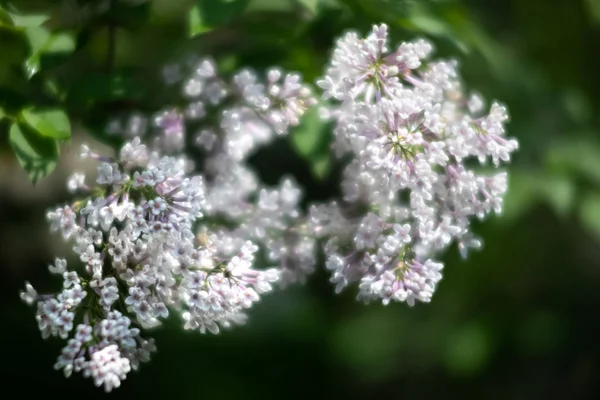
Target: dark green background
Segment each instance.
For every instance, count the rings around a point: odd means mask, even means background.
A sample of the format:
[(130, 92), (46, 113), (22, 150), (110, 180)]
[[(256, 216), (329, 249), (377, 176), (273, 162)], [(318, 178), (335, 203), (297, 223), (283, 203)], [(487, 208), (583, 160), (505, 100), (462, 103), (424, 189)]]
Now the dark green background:
[[(396, 41), (424, 36), (434, 41), (440, 56), (458, 58), (468, 87), (507, 104), (510, 114), (509, 135), (517, 138), (521, 146), (509, 168), (509, 188), (504, 216), (474, 225), (486, 243), (464, 263), (453, 247), (445, 257), (445, 275), (431, 304), (409, 308), (405, 304), (365, 306), (356, 302), (352, 288), (336, 297), (321, 264), (307, 284), (271, 294), (250, 311), (249, 325), (213, 336), (184, 332), (176, 317), (153, 333), (159, 350), (154, 359), (128, 378), (111, 398), (236, 399), (302, 398), (387, 399), (467, 398), (500, 399), (583, 399), (600, 397), (600, 312), (600, 126), (597, 112), (600, 106), (600, 2), (593, 0), (394, 1), (390, 0), (238, 0), (226, 1), (158, 0), (136, 6), (116, 1), (109, 13), (85, 17), (81, 10), (98, 2), (73, 0), (74, 8), (59, 12), (61, 1), (12, 1), (25, 14), (52, 14), (51, 32), (65, 32), (76, 40), (76, 50), (43, 58), (42, 73), (29, 80), (16, 70), (29, 51), (7, 32), (0, 36), (0, 106), (16, 106), (47, 101), (64, 108), (75, 126), (73, 144), (89, 133), (112, 145), (99, 129), (107, 116), (138, 110), (151, 112), (166, 104), (179, 102), (176, 91), (163, 88), (156, 76), (159, 64), (193, 53), (214, 55), (226, 72), (246, 65), (261, 70), (273, 64), (301, 72), (311, 82), (323, 71), (335, 39), (348, 28), (366, 32), (372, 23), (387, 22)], [(44, 218), (46, 208), (69, 199), (64, 189), (65, 161), (48, 177), (33, 188), (4, 141), (8, 124), (0, 124), (3, 147), (0, 160), (0, 377), (3, 398), (104, 398), (104, 392), (77, 375), (67, 379), (51, 368), (63, 342), (40, 339), (32, 310), (19, 302), (18, 293), (25, 279), (48, 291), (60, 285), (47, 274), (46, 266), (63, 247), (47, 233)], [(292, 133), (293, 140), (281, 140), (251, 159), (265, 181), (274, 183), (285, 173), (294, 174), (306, 190), (306, 202), (322, 200), (338, 192), (340, 166), (327, 159), (327, 128), (312, 118)], [(54, 98), (38, 88), (51, 80), (58, 89)], [(75, 145), (63, 144), (61, 158), (77, 152)]]

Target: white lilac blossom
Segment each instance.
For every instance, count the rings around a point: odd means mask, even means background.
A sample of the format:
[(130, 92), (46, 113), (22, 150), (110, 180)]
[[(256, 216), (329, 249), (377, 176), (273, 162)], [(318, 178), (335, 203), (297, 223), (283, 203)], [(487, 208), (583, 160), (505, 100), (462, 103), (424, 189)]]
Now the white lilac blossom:
[(315, 268), (319, 241), (324, 243), (325, 263), (337, 292), (356, 283), (360, 301), (429, 303), (442, 276), (441, 253), (455, 242), (464, 258), (470, 249), (481, 247), (481, 240), (470, 231), (470, 220), (501, 212), (507, 185), (507, 173), (484, 174), (472, 166), (478, 162), (494, 169), (507, 162), (518, 146), (516, 140), (505, 137), (506, 107), (494, 102), (486, 113), (481, 96), (464, 92), (455, 61), (430, 61), (433, 48), (426, 40), (404, 43), (389, 51), (386, 25), (379, 25), (364, 40), (352, 32), (338, 40), (326, 75), (316, 83), (333, 105), (321, 112), (334, 123), (334, 152), (347, 161), (342, 175), (341, 198), (309, 206), (307, 214), (302, 211), (302, 190), (292, 177), (283, 177), (276, 188), (263, 184), (248, 163), (249, 156), (298, 125), (303, 114), (317, 102), (299, 75), (271, 68), (262, 82), (256, 73), (244, 68), (227, 80), (218, 74), (214, 61), (206, 59), (189, 63), (194, 71), (186, 80), (180, 67), (163, 70), (168, 85), (179, 83), (187, 104), (167, 107), (152, 115), (137, 113), (124, 120), (111, 120), (106, 132), (126, 139), (116, 158), (102, 156), (83, 145), (82, 156), (98, 163), (95, 180), (74, 172), (66, 185), (78, 200), (47, 212), (50, 228), (72, 244), (71, 261), (57, 257), (48, 272), (62, 278), (62, 289), (56, 294), (40, 294), (27, 282), (20, 298), (37, 309), (36, 317), (43, 339), (53, 336), (68, 340), (54, 366), (68, 376), (77, 371), (110, 392), (156, 350), (153, 339), (145, 339), (146, 331), (174, 312), (183, 319), (184, 328), (211, 333), (246, 321), (245, 311), (273, 288), (304, 281)]
[[(219, 246), (226, 252), (234, 243), (238, 248), (249, 238), (263, 249), (269, 262), (282, 267), (282, 273), (278, 282), (280, 286), (295, 282), (303, 282), (308, 274), (314, 270), (317, 245), (316, 240), (306, 228), (304, 219), (300, 212), (301, 191), (291, 179), (283, 180), (279, 189), (269, 188), (262, 184), (246, 162), (249, 156), (278, 137), (286, 135), (291, 127), (298, 125), (302, 116), (308, 108), (316, 104), (316, 100), (298, 73), (286, 73), (277, 67), (267, 70), (264, 82), (260, 80), (259, 75), (249, 69), (242, 69), (227, 80), (219, 75), (212, 59), (202, 59), (188, 63), (192, 70), (190, 76), (181, 82), (183, 96), (190, 102), (177, 108), (169, 107), (148, 118), (157, 135), (152, 141), (153, 148), (163, 153), (181, 153), (189, 142), (204, 154), (204, 163), (196, 166), (205, 176), (205, 215), (211, 219), (228, 220), (227, 228), (221, 226)], [(124, 126), (146, 127), (135, 113)], [(141, 133), (139, 129), (127, 129), (120, 132), (125, 137)], [(118, 134), (121, 123), (114, 120), (111, 124), (113, 134)], [(188, 130), (190, 123), (194, 128)]]
[(334, 120), (335, 148), (338, 155), (351, 154), (351, 160), (343, 174), (343, 202), (312, 208), (311, 219), (314, 229), (329, 238), (326, 248), (327, 267), (332, 273), (331, 280), (339, 291), (354, 281), (359, 284), (359, 298), (369, 301), (377, 298), (385, 304), (391, 301), (405, 301), (412, 306), (416, 301), (429, 302), (441, 277), (442, 263), (435, 258), (455, 241), (464, 258), (469, 249), (481, 247), (481, 241), (470, 232), (471, 217), (485, 218), (490, 212), (501, 213), (508, 175), (504, 172), (488, 175), (471, 168), (472, 160), (495, 167), (510, 160), (510, 154), (518, 148), (517, 140), (505, 138), (504, 125), (508, 118), (506, 107), (494, 102), (486, 114), (480, 96), (464, 94), (455, 61), (428, 60), (433, 46), (424, 40), (400, 44), (394, 51), (388, 48), (387, 26), (379, 24), (364, 40), (355, 33), (348, 33), (337, 42), (327, 74), (318, 82), (325, 95), (337, 101), (337, 107), (326, 112)]
[(205, 153), (206, 158), (202, 167), (206, 178), (206, 211), (207, 217), (225, 219), (230, 223), (218, 230), (220, 238), (218, 246), (225, 252), (231, 252), (230, 247), (237, 248), (249, 238), (263, 249), (268, 262), (281, 268), (280, 285), (305, 281), (306, 275), (314, 270), (316, 250), (316, 240), (304, 226), (304, 219), (300, 211), (301, 191), (291, 179), (285, 178), (278, 189), (269, 188), (262, 184), (246, 162), (249, 156), (259, 148), (267, 145), (277, 137), (287, 134), (290, 128), (298, 124), (306, 109), (316, 104), (309, 88), (301, 82), (300, 74), (286, 73), (277, 68), (271, 68), (266, 75), (266, 82), (261, 82), (257, 74), (248, 69), (235, 73), (229, 82), (218, 76), (213, 62), (207, 59), (198, 62), (191, 77), (184, 84), (184, 93), (192, 102), (189, 107), (202, 110), (201, 115), (227, 99), (229, 106), (219, 111), (220, 119), (217, 126), (203, 125), (196, 132), (193, 143)]
[(107, 391), (117, 387), (131, 369), (136, 369), (141, 361), (147, 361), (154, 348), (153, 342), (143, 339), (141, 331), (157, 325), (173, 311), (180, 313), (185, 322), (185, 328), (217, 333), (219, 328), (244, 323), (244, 311), (272, 288), (271, 284), (278, 280), (280, 273), (278, 269), (258, 270), (253, 268), (254, 255), (258, 247), (248, 240), (228, 250), (227, 255), (212, 243), (219, 239), (208, 235), (200, 239), (194, 232), (195, 224), (203, 222), (206, 205), (206, 187), (202, 175), (188, 176), (183, 171), (184, 160), (174, 157), (160, 157), (150, 153), (137, 137), (123, 146), (117, 159), (99, 156), (84, 145), (82, 155), (98, 162), (96, 184), (83, 185), (85, 178), (77, 175), (73, 187), (80, 196), (79, 200), (48, 212), (47, 217), (52, 231), (57, 231), (73, 244), (72, 250), (77, 259), (69, 262), (59, 258), (48, 268), (51, 273), (63, 277), (62, 290), (56, 294), (39, 294), (28, 282), (21, 296), (24, 302), (37, 307), (36, 319), (43, 338), (54, 336), (69, 340), (54, 366), (68, 376), (74, 371), (81, 372)]

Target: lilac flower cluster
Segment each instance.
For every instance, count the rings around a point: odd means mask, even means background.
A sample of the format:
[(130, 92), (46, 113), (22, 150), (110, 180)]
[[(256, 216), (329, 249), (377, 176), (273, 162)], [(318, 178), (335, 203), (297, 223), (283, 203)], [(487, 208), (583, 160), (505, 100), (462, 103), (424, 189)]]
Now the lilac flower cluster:
[(55, 364), (55, 369), (63, 369), (67, 376), (76, 371), (93, 378), (97, 386), (103, 385), (107, 392), (118, 385), (129, 371), (148, 359), (154, 348), (153, 341), (141, 338), (141, 330), (156, 326), (169, 315), (169, 309), (180, 313), (185, 321), (185, 328), (218, 333), (220, 326), (225, 327), (244, 322), (244, 310), (260, 299), (259, 295), (272, 289), (271, 284), (279, 279), (279, 271), (275, 269), (260, 271), (253, 268), (254, 255), (258, 248), (250, 240), (232, 248), (225, 255), (207, 234), (200, 238), (193, 231), (195, 222), (202, 219), (206, 201), (206, 189), (202, 176), (185, 176), (182, 159), (151, 154), (138, 138), (122, 147), (118, 160), (102, 157), (84, 146), (82, 155), (98, 161), (98, 174), (94, 185), (87, 185), (81, 174), (75, 173), (67, 186), (82, 196), (81, 200), (49, 211), (47, 215), (51, 228), (73, 243), (72, 251), (79, 257), (75, 268), (68, 269), (66, 260), (58, 259), (49, 268), (50, 272), (62, 276), (64, 289), (56, 295), (39, 295), (29, 283), (21, 298), (31, 304), (36, 303), (38, 325), (43, 337), (56, 336), (69, 340)]
[[(191, 61), (191, 74), (187, 79), (181, 80), (181, 65), (173, 65), (164, 70), (168, 83), (181, 83), (183, 96), (189, 101), (182, 109), (167, 108), (148, 119), (137, 113), (124, 122), (116, 120), (108, 126), (110, 132), (124, 136), (143, 135), (154, 126), (156, 137), (151, 145), (160, 152), (181, 154), (187, 143), (202, 152), (204, 158), (201, 165), (195, 165), (205, 178), (205, 216), (210, 219), (226, 220), (228, 224), (219, 229), (218, 247), (229, 255), (249, 238), (263, 249), (269, 263), (281, 267), (280, 286), (295, 282), (303, 282), (308, 274), (313, 271), (317, 247), (315, 237), (303, 227), (305, 218), (300, 213), (301, 190), (290, 177), (283, 178), (277, 190), (262, 184), (247, 162), (249, 156), (278, 137), (285, 136), (291, 127), (298, 125), (305, 111), (317, 103), (310, 90), (303, 82), (299, 74), (285, 73), (278, 68), (269, 68), (263, 83), (255, 72), (245, 68), (227, 79), (219, 75), (215, 64), (210, 58)], [(194, 131), (186, 132), (186, 123), (194, 123)], [(186, 160), (186, 165), (195, 164), (190, 160)]]
[(342, 182), (343, 203), (315, 207), (312, 211), (312, 221), (330, 237), (326, 247), (327, 266), (338, 291), (354, 281), (359, 284), (359, 298), (369, 301), (377, 298), (385, 304), (391, 301), (405, 301), (412, 306), (416, 300), (428, 303), (441, 277), (442, 263), (434, 258), (453, 242), (457, 242), (462, 255), (466, 257), (468, 249), (481, 247), (481, 241), (470, 232), (470, 219), (475, 216), (483, 220), (490, 212), (500, 213), (507, 186), (507, 175), (503, 172), (491, 175), (482, 174), (471, 168), (472, 160), (498, 167), (500, 163), (509, 161), (510, 155), (518, 147), (517, 140), (505, 138), (504, 124), (508, 118), (505, 107), (493, 102), (487, 114), (478, 95), (465, 96), (454, 61), (427, 61), (433, 47), (424, 40), (401, 44), (395, 51), (389, 51), (387, 26), (375, 26), (369, 36), (361, 40), (356, 33), (348, 33), (338, 41), (327, 73), (317, 84), (339, 105), (328, 112), (335, 124), (335, 148), (338, 155), (351, 154)]
[[(142, 332), (156, 326), (173, 312), (181, 315), (185, 329), (214, 333), (247, 320), (244, 312), (274, 287), (304, 281), (315, 268), (319, 242), (323, 241), (326, 263), (337, 292), (356, 282), (360, 300), (369, 301), (429, 302), (442, 276), (441, 253), (455, 242), (465, 258), (469, 249), (481, 247), (481, 240), (470, 232), (470, 220), (501, 212), (507, 181), (506, 173), (484, 174), (472, 167), (475, 161), (497, 167), (508, 160), (519, 144), (505, 137), (506, 108), (494, 102), (486, 113), (480, 96), (465, 95), (454, 61), (428, 61), (433, 46), (423, 40), (402, 44), (394, 51), (389, 51), (386, 25), (379, 25), (364, 40), (350, 32), (338, 41), (325, 76), (316, 83), (333, 104), (321, 113), (334, 123), (334, 152), (346, 161), (342, 182), (342, 198), (310, 206), (306, 214), (300, 207), (302, 191), (291, 177), (284, 177), (275, 188), (264, 185), (246, 162), (256, 150), (288, 132), (317, 101), (298, 75), (271, 68), (262, 82), (254, 72), (245, 69), (225, 80), (210, 59), (194, 61), (191, 76), (181, 82), (186, 106), (166, 108), (152, 116), (132, 115), (126, 122), (115, 120), (107, 128), (109, 133), (122, 135), (128, 140), (114, 159), (96, 154), (84, 145), (81, 155), (98, 163), (98, 173), (93, 183), (76, 171), (66, 185), (79, 200), (47, 212), (50, 228), (71, 242), (75, 260), (57, 259), (48, 271), (63, 278), (63, 288), (58, 294), (39, 294), (29, 283), (21, 294), (22, 300), (37, 307), (36, 319), (43, 337), (57, 336), (68, 341), (54, 366), (68, 376), (74, 371), (92, 378), (97, 386), (112, 390), (155, 351), (154, 340), (142, 338)], [(170, 68), (164, 77), (171, 83), (182, 81)]]

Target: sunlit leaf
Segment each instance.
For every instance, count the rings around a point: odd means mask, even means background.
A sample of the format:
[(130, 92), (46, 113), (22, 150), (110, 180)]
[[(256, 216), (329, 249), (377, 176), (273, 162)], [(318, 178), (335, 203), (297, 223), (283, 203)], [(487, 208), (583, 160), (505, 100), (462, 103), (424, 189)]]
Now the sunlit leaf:
[(314, 14), (318, 13), (317, 12), (319, 0), (299, 0), (300, 3), (306, 8)]
[(56, 140), (38, 135), (36, 132), (25, 124), (13, 123), (10, 129), (9, 136), (9, 141), (15, 155), (20, 164), (28, 174), (31, 181), (34, 184), (52, 172), (55, 168), (58, 155), (58, 144)]
[(30, 77), (36, 73), (39, 69), (39, 55), (43, 48), (48, 42), (51, 36), (50, 32), (46, 29), (42, 27), (29, 27), (24, 31), (30, 45), (30, 55), (25, 64), (26, 68), (27, 74)]
[(25, 34), (27, 37), (31, 47), (32, 53), (37, 53), (46, 45), (50, 38), (51, 34), (46, 28), (38, 26), (33, 26), (25, 28)]
[(309, 158), (318, 151), (322, 132), (321, 132), (323, 125), (319, 118), (318, 110), (312, 109), (303, 116), (301, 124), (294, 130), (291, 136), (292, 144), (294, 148), (301, 156)]
[(63, 33), (52, 34), (47, 28), (41, 25), (40, 21), (44, 21), (40, 18), (32, 20), (31, 24), (25, 27), (24, 33), (29, 43), (30, 49), (30, 54), (25, 63), (26, 70), (29, 77), (37, 73), (40, 67), (40, 60), (42, 53), (59, 53), (72, 51), (75, 47), (75, 41), (69, 34)]
[(211, 30), (211, 28), (205, 25), (202, 20), (201, 12), (197, 4), (188, 12), (188, 28), (189, 36), (191, 37)]
[(31, 127), (37, 131), (40, 135), (60, 140), (68, 139), (71, 134), (70, 122), (67, 116), (63, 111), (58, 109), (42, 110), (32, 110), (28, 109), (21, 112), (20, 117)]
[(11, 17), (13, 21), (16, 26), (25, 27), (39, 27), (46, 21), (50, 18), (48, 15), (20, 15), (12, 13)]
[(425, 33), (432, 35), (445, 35), (449, 34), (450, 29), (447, 23), (431, 15), (424, 13), (414, 12), (410, 18), (410, 22), (418, 29)]
[(58, 34), (53, 34), (44, 49), (45, 52), (69, 52), (74, 50), (76, 45), (75, 40), (71, 35), (64, 33), (56, 33)]
[(332, 164), (331, 155), (329, 154), (325, 154), (313, 160), (311, 164), (311, 169), (314, 175), (319, 179), (323, 179), (327, 176), (331, 169)]
[(296, 152), (309, 163), (312, 173), (319, 179), (323, 179), (329, 171), (331, 166), (331, 155), (329, 149), (327, 126), (321, 119), (317, 108), (313, 108), (306, 113), (303, 117), (300, 125), (292, 131), (291, 138), (292, 145)]

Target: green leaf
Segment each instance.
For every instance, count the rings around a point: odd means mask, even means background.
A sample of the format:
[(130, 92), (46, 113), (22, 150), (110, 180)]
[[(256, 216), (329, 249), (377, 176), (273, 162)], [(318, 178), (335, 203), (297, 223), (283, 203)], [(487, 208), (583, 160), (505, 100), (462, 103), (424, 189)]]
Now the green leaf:
[(65, 33), (57, 33), (52, 35), (50, 39), (47, 43), (45, 47), (43, 48), (44, 52), (58, 53), (65, 52), (70, 52), (74, 50), (76, 46), (75, 40), (73, 36)]
[(309, 158), (318, 151), (321, 139), (322, 129), (323, 125), (319, 118), (318, 111), (316, 108), (310, 110), (303, 116), (301, 124), (294, 130), (291, 136), (292, 145), (298, 154), (305, 158)]
[(189, 11), (188, 18), (188, 32), (190, 37), (204, 33), (211, 30), (211, 28), (207, 26), (203, 23), (201, 12), (198, 5), (196, 5)]
[(317, 12), (319, 0), (298, 0), (302, 5), (314, 14), (318, 13)]
[(450, 30), (449, 26), (443, 21), (431, 15), (424, 13), (419, 12), (415, 12), (410, 16), (409, 20), (415, 28), (425, 33), (432, 35), (439, 36), (448, 34)]
[(52, 34), (49, 29), (43, 25), (50, 17), (46, 15), (20, 15), (12, 14), (12, 19), (17, 27), (22, 28), (30, 47), (29, 58), (25, 61), (25, 65), (28, 77), (32, 76), (40, 69), (40, 58), (42, 53), (69, 52), (75, 48), (75, 43), (72, 37), (65, 33)]
[(30, 109), (21, 111), (20, 116), (24, 122), (37, 131), (40, 135), (59, 140), (64, 140), (69, 138), (71, 134), (71, 129), (69, 120), (66, 114), (62, 110), (56, 109), (38, 111), (28, 110)]
[(51, 35), (49, 31), (42, 27), (29, 27), (24, 31), (30, 45), (30, 56), (25, 63), (26, 71), (29, 78), (39, 71), (39, 57), (42, 50), (50, 39)]
[(0, 106), (0, 121), (4, 118), (6, 114), (2, 108)]
[(58, 142), (53, 139), (37, 135), (35, 131), (25, 124), (13, 123), (10, 129), (9, 136), (9, 141), (15, 155), (20, 164), (28, 174), (33, 184), (36, 184), (39, 180), (48, 175), (54, 170), (58, 156)]
[(326, 154), (317, 159), (312, 161), (311, 168), (312, 173), (314, 174), (316, 178), (322, 180), (327, 177), (331, 169), (332, 164), (331, 159), (331, 154)]
[(20, 15), (12, 13), (11, 16), (13, 21), (16, 26), (25, 27), (39, 27), (50, 18), (48, 15)]
[(30, 44), (33, 55), (34, 54), (38, 53), (47, 43), (50, 40), (51, 34), (46, 28), (38, 26), (33, 26), (25, 28), (25, 34)]
[(40, 68), (40, 60), (43, 54), (50, 53), (65, 53), (73, 51), (75, 48), (75, 41), (73, 37), (65, 33), (60, 33), (52, 35), (48, 30), (42, 27), (32, 27), (26, 29), (25, 33), (30, 44), (31, 50), (31, 54), (26, 63), (27, 72), (30, 77), (36, 73)]
[(50, 36), (41, 46), (35, 49), (34, 53), (30, 56), (26, 62), (27, 70), (30, 76), (34, 74), (42, 67), (43, 61), (48, 65), (48, 59), (59, 59), (64, 62), (69, 53), (75, 49), (76, 45), (74, 38), (70, 35), (65, 33), (59, 33)]
[(329, 149), (330, 135), (327, 124), (324, 123), (320, 117), (318, 107), (313, 107), (303, 116), (300, 125), (293, 130), (290, 136), (291, 144), (295, 151), (304, 159), (309, 163), (312, 172), (315, 177), (321, 180), (325, 178), (330, 170), (331, 166), (331, 154)]

